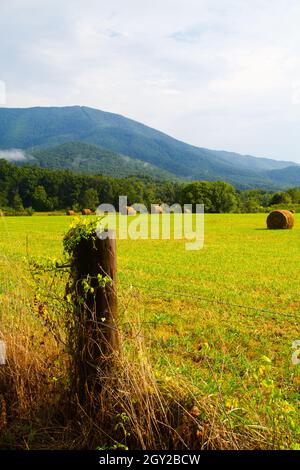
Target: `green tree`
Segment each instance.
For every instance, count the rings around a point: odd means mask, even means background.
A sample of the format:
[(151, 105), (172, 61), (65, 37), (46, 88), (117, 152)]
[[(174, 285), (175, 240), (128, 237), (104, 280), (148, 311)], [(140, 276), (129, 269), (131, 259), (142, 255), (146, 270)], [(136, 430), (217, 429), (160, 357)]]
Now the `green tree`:
[(0, 192), (0, 208), (3, 207), (7, 206), (8, 205), (7, 194), (3, 191), (4, 192)]
[(200, 182), (195, 182), (184, 186), (181, 195), (181, 204), (192, 204), (194, 211), (196, 204), (204, 204), (204, 208), (205, 212), (232, 212), (236, 210), (238, 201), (236, 191), (230, 184), (223, 182), (208, 182), (204, 181)]
[(262, 210), (262, 205), (266, 205), (267, 206), (269, 202), (269, 198), (266, 198), (264, 194), (259, 190), (245, 190), (240, 192), (239, 203), (239, 208), (242, 213), (256, 213)]
[(237, 199), (237, 195), (235, 189), (229, 184), (225, 182), (213, 182), (211, 188), (211, 200), (213, 208), (212, 212), (223, 213), (227, 213), (236, 211), (237, 207), (238, 200)]
[(14, 196), (13, 195), (12, 205), (13, 209), (15, 209), (17, 211), (23, 211), (24, 209), (23, 202), (21, 197), (19, 193), (20, 192), (16, 192)]
[(32, 200), (33, 200), (33, 208), (38, 211), (43, 211), (52, 210), (52, 206), (51, 201), (48, 200), (48, 196), (44, 186), (40, 185), (38, 186), (37, 186), (34, 192)]
[(292, 203), (299, 204), (300, 202), (300, 189), (298, 188), (292, 188), (288, 190), (287, 189), (286, 194), (287, 194), (291, 197)]
[(196, 204), (204, 204), (205, 208), (205, 212), (213, 212), (213, 208), (211, 198), (211, 183), (202, 181), (200, 182), (194, 182), (186, 185), (182, 188), (181, 197), (181, 205), (188, 204), (192, 204), (194, 212), (196, 209)]
[(99, 199), (98, 194), (96, 190), (92, 188), (91, 188), (84, 191), (82, 199), (82, 204), (84, 208), (88, 208), (93, 210), (97, 209), (96, 208), (99, 204)]
[(290, 194), (283, 192), (281, 193), (275, 193), (270, 201), (271, 205), (283, 204), (287, 204), (292, 203), (292, 198)]

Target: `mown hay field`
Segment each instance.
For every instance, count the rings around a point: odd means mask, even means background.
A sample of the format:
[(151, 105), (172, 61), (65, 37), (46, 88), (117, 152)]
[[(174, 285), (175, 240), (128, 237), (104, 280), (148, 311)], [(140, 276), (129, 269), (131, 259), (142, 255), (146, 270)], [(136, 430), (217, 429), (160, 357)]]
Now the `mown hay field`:
[[(201, 421), (192, 439), (199, 439), (201, 448), (300, 448), (300, 423), (299, 414), (300, 366), (292, 363), (292, 343), (300, 338), (299, 324), (300, 292), (299, 288), (300, 242), (300, 225), (296, 224), (293, 230), (272, 231), (266, 229), (265, 214), (210, 214), (205, 216), (205, 247), (198, 251), (185, 251), (185, 240), (118, 240), (118, 290), (120, 323), (124, 336), (124, 352), (130, 357), (131, 343), (143, 342), (143, 351), (147, 355), (159, 386), (192, 408), (196, 406), (196, 417)], [(29, 312), (34, 291), (28, 263), (29, 258), (58, 257), (62, 254), (62, 239), (72, 219), (68, 216), (34, 217), (0, 217), (0, 289), (1, 331), (7, 342), (8, 358), (24, 363), (19, 368), (45, 361), (58, 393), (60, 385), (64, 380), (64, 367), (58, 364), (54, 344), (46, 337), (41, 341), (45, 325)], [(6, 445), (28, 448), (34, 447), (37, 430), (20, 427), (21, 445), (15, 442), (15, 437), (5, 437)], [(19, 400), (25, 399), (27, 383), (21, 383)]]

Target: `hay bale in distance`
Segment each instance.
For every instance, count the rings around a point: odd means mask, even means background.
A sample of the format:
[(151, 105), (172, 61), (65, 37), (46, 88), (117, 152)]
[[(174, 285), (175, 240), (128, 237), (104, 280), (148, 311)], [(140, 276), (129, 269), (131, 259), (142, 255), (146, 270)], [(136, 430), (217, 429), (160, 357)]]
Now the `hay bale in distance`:
[(76, 212), (72, 210), (69, 210), (65, 213), (69, 216), (75, 216), (76, 214)]
[(84, 208), (86, 209), (82, 209), (82, 215), (92, 215), (92, 213), (93, 213), (91, 209), (90, 209)]
[(163, 212), (163, 210), (161, 206), (157, 204), (153, 204), (152, 206), (151, 204), (151, 213), (154, 214), (162, 214)]
[(293, 227), (294, 223), (294, 214), (291, 212), (287, 210), (274, 210), (268, 215), (267, 220), (267, 225), (268, 229), (290, 229)]

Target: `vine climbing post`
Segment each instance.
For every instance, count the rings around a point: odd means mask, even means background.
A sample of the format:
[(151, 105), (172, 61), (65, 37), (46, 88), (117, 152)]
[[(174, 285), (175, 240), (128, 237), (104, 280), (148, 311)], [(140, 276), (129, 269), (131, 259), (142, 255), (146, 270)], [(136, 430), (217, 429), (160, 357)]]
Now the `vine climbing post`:
[(96, 391), (101, 389), (101, 385), (107, 374), (113, 365), (114, 359), (119, 353), (120, 347), (117, 323), (116, 260), (116, 240), (112, 231), (103, 231), (101, 239), (96, 236), (95, 228), (91, 223), (84, 232), (84, 224), (80, 225), (68, 234), (77, 238), (72, 247), (72, 258), (71, 281), (68, 288), (72, 290), (72, 301), (74, 306), (75, 324), (74, 330), (75, 360), (75, 380), (78, 396), (81, 401), (90, 400)]

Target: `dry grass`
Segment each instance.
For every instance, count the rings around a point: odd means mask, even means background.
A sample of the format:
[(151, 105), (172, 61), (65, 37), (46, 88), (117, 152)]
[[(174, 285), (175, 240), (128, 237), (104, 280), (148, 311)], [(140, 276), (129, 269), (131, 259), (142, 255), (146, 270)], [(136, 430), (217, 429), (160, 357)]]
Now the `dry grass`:
[(219, 420), (220, 413), (218, 400), (213, 401), (208, 397), (199, 400), (190, 384), (178, 374), (172, 382), (155, 377), (147, 344), (140, 333), (143, 324), (134, 323), (129, 336), (122, 330), (123, 354), (114, 358), (114, 365), (104, 377), (99, 377), (102, 389), (91, 398), (89, 406), (82, 406), (70, 388), (70, 370), (71, 359), (62, 346), (43, 325), (34, 300), (34, 292), (28, 282), (21, 278), (13, 296), (2, 294), (2, 327), (1, 336), (6, 339), (8, 363), (0, 369), (0, 426), (1, 434), (0, 443), (2, 449), (89, 449), (102, 448), (167, 449), (193, 449), (212, 448), (236, 449), (245, 446), (244, 435), (242, 441), (235, 432)]
[[(262, 216), (215, 216), (212, 226), (208, 224), (207, 243), (204, 249), (192, 257), (181, 249), (180, 242), (119, 242), (119, 285), (120, 327), (123, 340), (122, 357), (115, 357), (115, 366), (102, 381), (102, 389), (93, 399), (93, 407), (84, 407), (70, 391), (71, 359), (67, 349), (50, 330), (34, 301), (36, 290), (22, 256), (26, 255), (26, 228), (32, 234), (32, 254), (58, 253), (68, 218), (38, 218), (19, 223), (19, 219), (9, 219), (7, 233), (2, 231), (2, 245), (5, 249), (0, 258), (0, 307), (1, 335), (7, 343), (8, 364), (0, 367), (0, 447), (11, 449), (64, 449), (121, 447), (156, 449), (259, 449), (297, 448), (299, 444), (299, 369), (291, 364), (291, 342), (298, 337), (298, 324), (286, 317), (263, 315), (198, 301), (192, 298), (168, 295), (167, 291), (183, 289), (191, 293), (201, 292), (205, 297), (220, 298), (231, 303), (240, 303), (297, 313), (299, 305), (297, 273), (300, 256), (297, 230), (277, 232), (255, 230), (255, 226), (262, 227), (266, 218)], [(59, 311), (49, 301), (48, 310), (59, 325)], [(290, 264), (285, 264), (287, 242), (291, 256)], [(142, 285), (146, 288), (130, 288), (124, 281)], [(166, 294), (157, 293), (154, 288), (166, 288)], [(281, 255), (274, 258), (274, 249)]]
[[(137, 323), (131, 329), (130, 336), (123, 336), (124, 354), (113, 359), (114, 367), (100, 378), (101, 390), (92, 397), (88, 406), (81, 405), (75, 395), (71, 395), (69, 375), (71, 360), (51, 334), (38, 326), (38, 320), (32, 316), (33, 311), (30, 302), (23, 297), (22, 303), (17, 299), (9, 305), (9, 319), (13, 314), (14, 321), (3, 326), (2, 334), (7, 344), (8, 363), (0, 371), (1, 390), (0, 403), (1, 448), (16, 449), (99, 449), (116, 448), (147, 449), (215, 449), (266, 448), (270, 446), (259, 432), (241, 433), (232, 427), (231, 419), (224, 406), (224, 400), (221, 393), (214, 396), (199, 396), (196, 389), (182, 375), (174, 373), (172, 380), (157, 378), (154, 373), (147, 344), (140, 333), (142, 325)], [(225, 413), (226, 419), (220, 419)]]

